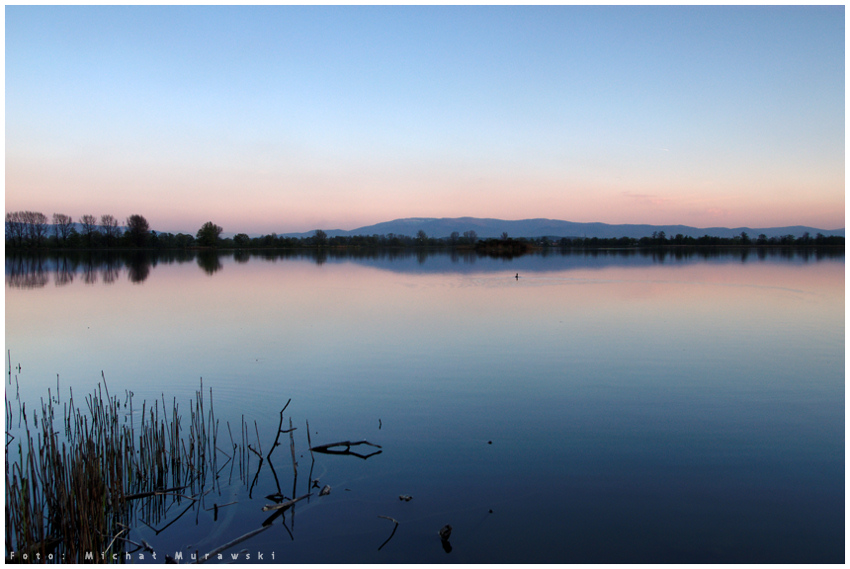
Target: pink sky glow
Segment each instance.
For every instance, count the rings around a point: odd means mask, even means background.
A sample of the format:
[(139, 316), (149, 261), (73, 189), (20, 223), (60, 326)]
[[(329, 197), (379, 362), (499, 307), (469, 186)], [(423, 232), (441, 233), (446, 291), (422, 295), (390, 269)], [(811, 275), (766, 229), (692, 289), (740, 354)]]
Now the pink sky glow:
[(145, 216), (155, 230), (193, 232), (210, 220), (232, 233), (279, 233), (354, 228), (405, 217), (549, 218), (585, 222), (741, 227), (810, 226), (826, 230), (845, 227), (844, 93), (844, 6), (587, 7), (573, 6), (505, 7), (341, 7), (11, 6), (6, 9), (5, 211), (34, 210), (45, 214)]

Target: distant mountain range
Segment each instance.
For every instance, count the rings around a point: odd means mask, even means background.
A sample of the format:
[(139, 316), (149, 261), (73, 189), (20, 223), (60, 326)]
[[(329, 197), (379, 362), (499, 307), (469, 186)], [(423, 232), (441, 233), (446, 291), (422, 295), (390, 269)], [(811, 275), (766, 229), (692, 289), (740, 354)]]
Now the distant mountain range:
[[(729, 238), (745, 232), (753, 239), (764, 233), (768, 238), (788, 235), (801, 236), (807, 232), (813, 237), (820, 233), (826, 236), (845, 236), (844, 228), (829, 230), (805, 226), (758, 228), (743, 227), (731, 228), (720, 227), (700, 228), (682, 225), (614, 224), (597, 223), (582, 223), (541, 218), (520, 220), (506, 220), (487, 218), (462, 217), (458, 218), (407, 218), (384, 222), (351, 230), (323, 229), (328, 236), (383, 235), (391, 234), (414, 236), (421, 230), (431, 237), (440, 238), (449, 236), (456, 231), (461, 235), (468, 231), (475, 231), (478, 238), (499, 238), (505, 231), (511, 237), (564, 237), (613, 238), (626, 237), (635, 238), (650, 237), (655, 232), (664, 232), (668, 238), (680, 234), (697, 238), (705, 235)], [(315, 231), (282, 234), (289, 237), (306, 237), (314, 235)]]

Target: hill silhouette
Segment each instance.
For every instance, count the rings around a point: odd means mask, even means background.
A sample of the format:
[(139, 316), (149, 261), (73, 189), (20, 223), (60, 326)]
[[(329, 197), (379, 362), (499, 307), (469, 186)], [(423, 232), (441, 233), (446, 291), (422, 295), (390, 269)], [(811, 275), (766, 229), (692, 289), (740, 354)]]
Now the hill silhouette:
[[(328, 236), (385, 235), (392, 234), (414, 236), (421, 230), (430, 237), (441, 238), (450, 236), (455, 231), (462, 235), (465, 231), (475, 231), (479, 238), (496, 238), (506, 232), (510, 237), (561, 237), (614, 238), (627, 237), (639, 239), (663, 231), (669, 238), (679, 234), (696, 238), (704, 236), (730, 238), (746, 232), (752, 239), (762, 234), (769, 238), (790, 235), (799, 237), (808, 232), (812, 237), (819, 233), (825, 236), (844, 236), (844, 228), (830, 230), (806, 226), (791, 226), (762, 228), (740, 227), (731, 228), (719, 227), (700, 228), (683, 225), (613, 224), (596, 222), (584, 223), (542, 218), (518, 220), (507, 220), (488, 218), (461, 217), (457, 218), (403, 218), (349, 230), (317, 228), (323, 229)], [(289, 237), (305, 237), (314, 235), (314, 231), (280, 234)]]

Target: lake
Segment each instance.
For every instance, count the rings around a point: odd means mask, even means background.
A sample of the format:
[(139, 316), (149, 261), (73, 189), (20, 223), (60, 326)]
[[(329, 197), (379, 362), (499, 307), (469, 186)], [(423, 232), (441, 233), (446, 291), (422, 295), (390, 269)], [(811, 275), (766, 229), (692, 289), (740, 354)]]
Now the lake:
[[(82, 398), (105, 379), (112, 394), (133, 393), (137, 424), (142, 401), (180, 402), (183, 410), (200, 386), (212, 391), (223, 449), (228, 421), (237, 442), (246, 425), (248, 442), (270, 452), (284, 408), (297, 452), (298, 476), (295, 480), (288, 433), (263, 467), (249, 451), (245, 475), (227, 466), (205, 502), (159, 533), (183, 509), (174, 508), (150, 526), (137, 522), (129, 536), (149, 543), (160, 556), (207, 552), (261, 525), (268, 515), (260, 510), (279, 486), (287, 497), (313, 492), (265, 531), (226, 551), (248, 561), (305, 563), (845, 563), (845, 310), (844, 255), (752, 250), (710, 254), (645, 252), (549, 253), (505, 259), (446, 253), (382, 252), (371, 254), (313, 253), (21, 258), (6, 258), (7, 402), (18, 396), (34, 408), (50, 389)], [(367, 440), (382, 451), (368, 458), (308, 452), (307, 421), (312, 445)], [(444, 544), (437, 532), (448, 523), (454, 531)], [(214, 514), (206, 508), (234, 501)]]

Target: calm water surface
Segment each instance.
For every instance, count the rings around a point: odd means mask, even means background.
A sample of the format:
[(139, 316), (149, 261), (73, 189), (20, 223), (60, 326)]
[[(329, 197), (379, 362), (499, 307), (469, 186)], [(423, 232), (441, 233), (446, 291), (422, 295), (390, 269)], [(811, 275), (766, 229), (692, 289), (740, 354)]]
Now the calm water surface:
[[(133, 390), (136, 399), (189, 401), (200, 384), (213, 389), (217, 417), (234, 425), (257, 422), (263, 448), (271, 448), (281, 409), (289, 398), (301, 468), (332, 487), (332, 494), (298, 504), (295, 517), (234, 548), (278, 562), (312, 563), (683, 562), (844, 562), (844, 257), (738, 254), (707, 257), (640, 255), (534, 255), (508, 260), (436, 254), (359, 257), (171, 257), (155, 261), (6, 260), (6, 346), (14, 369), (10, 389), (33, 403), (57, 386), (87, 394), (105, 377), (113, 394)], [(265, 468), (250, 499), (238, 476), (220, 490), (217, 502), (239, 501), (215, 521), (206, 511), (159, 535), (142, 525), (132, 532), (164, 553), (210, 550), (260, 525), (267, 515), (259, 511), (276, 484)], [(309, 421), (313, 444), (365, 439), (382, 446), (382, 453), (369, 458), (307, 454), (305, 421)], [(283, 488), (293, 484), (288, 447), (274, 458)], [(450, 554), (442, 548), (437, 532), (445, 524), (453, 525)], [(394, 524), (377, 516), (392, 516), (400, 525), (385, 547)], [(301, 474), (298, 493), (306, 492), (310, 480)]]

